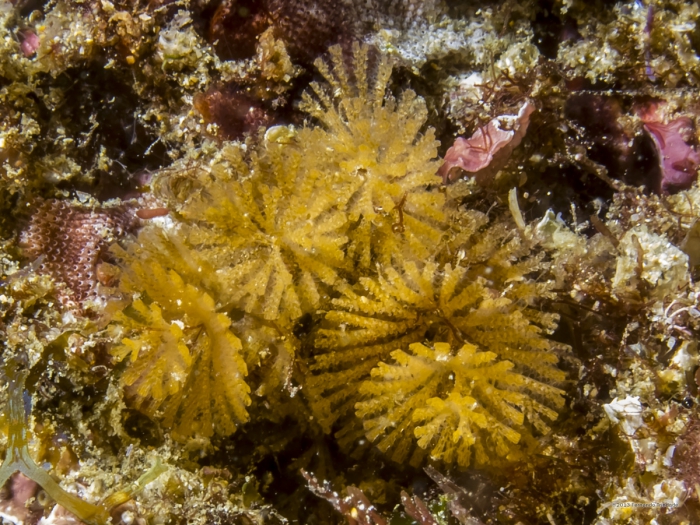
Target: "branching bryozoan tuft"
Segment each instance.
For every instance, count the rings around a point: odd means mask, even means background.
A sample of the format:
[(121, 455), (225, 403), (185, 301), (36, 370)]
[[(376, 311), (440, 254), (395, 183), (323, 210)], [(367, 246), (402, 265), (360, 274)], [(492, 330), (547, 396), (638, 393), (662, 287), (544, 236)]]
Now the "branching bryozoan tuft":
[[(486, 462), (489, 449), (501, 456), (513, 455), (513, 447), (531, 427), (543, 433), (550, 430), (544, 419), (556, 419), (554, 408), (563, 407), (563, 392), (554, 386), (564, 379), (553, 344), (543, 335), (556, 327), (556, 316), (540, 312), (534, 306), (538, 298), (551, 296), (552, 282), (536, 282), (526, 276), (547, 267), (538, 257), (522, 257), (529, 251), (518, 237), (506, 240), (503, 221), (485, 229), (474, 222), (475, 231), (461, 252), (462, 262), (454, 267), (450, 264), (405, 262), (402, 266), (380, 267), (378, 276), (361, 278), (357, 285), (343, 289), (316, 335), (317, 354), (311, 367), (316, 373), (308, 379), (309, 397), (318, 420), (328, 432), (340, 420), (344, 425), (336, 435), (344, 445), (351, 446), (364, 435), (401, 462), (410, 454), (414, 435), (421, 448), (431, 448), (432, 457), (468, 465), (472, 447), (480, 464)], [(467, 433), (459, 415), (468, 405), (474, 414)], [(413, 455), (413, 462), (418, 463), (423, 455), (419, 449)], [(356, 424), (353, 413), (363, 421), (364, 431)], [(422, 426), (418, 423), (436, 418), (440, 420)]]
[(313, 95), (305, 93), (301, 108), (321, 123), (321, 127), (309, 127), (300, 131), (299, 140), (305, 144), (318, 144), (313, 156), (314, 168), (327, 174), (339, 176), (343, 182), (344, 207), (353, 226), (350, 231), (349, 255), (364, 268), (369, 267), (373, 258), (386, 263), (401, 255), (428, 257), (441, 238), (445, 219), (443, 211), (444, 195), (435, 189), (440, 180), (436, 174), (439, 164), (437, 160), (437, 142), (432, 128), (423, 131), (427, 117), (426, 102), (411, 90), (404, 91), (397, 101), (387, 91), (392, 69), (392, 62), (385, 56), (379, 57), (375, 72), (369, 69), (368, 48), (355, 44), (352, 68), (346, 67), (341, 48), (337, 46), (330, 48), (331, 66), (319, 58), (315, 64), (328, 83), (328, 88), (312, 82)]

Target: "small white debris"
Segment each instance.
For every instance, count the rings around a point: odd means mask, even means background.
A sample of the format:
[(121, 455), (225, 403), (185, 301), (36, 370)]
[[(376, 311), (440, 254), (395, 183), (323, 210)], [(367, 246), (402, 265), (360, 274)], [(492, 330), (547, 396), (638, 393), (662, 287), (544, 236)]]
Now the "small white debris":
[(631, 290), (636, 290), (639, 285), (638, 280), (642, 279), (652, 287), (651, 294), (658, 299), (662, 299), (681, 288), (689, 282), (689, 257), (665, 238), (649, 231), (646, 225), (631, 228), (620, 241), (619, 250), (621, 255), (617, 259), (616, 272), (612, 283), (615, 293), (623, 296)]
[(629, 436), (633, 435), (644, 423), (642, 416), (643, 407), (638, 397), (628, 396), (624, 399), (620, 399), (616, 397), (611, 403), (602, 405), (609, 419), (615, 424), (620, 424), (624, 433)]
[(668, 447), (663, 458), (663, 462), (664, 466), (668, 467), (672, 467), (673, 465), (673, 455), (675, 451), (676, 446), (674, 445)]

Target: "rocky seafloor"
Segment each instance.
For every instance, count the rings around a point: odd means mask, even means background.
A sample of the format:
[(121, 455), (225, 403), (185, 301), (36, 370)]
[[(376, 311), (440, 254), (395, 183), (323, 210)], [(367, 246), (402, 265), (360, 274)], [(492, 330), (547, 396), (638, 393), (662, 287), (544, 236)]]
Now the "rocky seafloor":
[(700, 162), (700, 6), (679, 0), (494, 2), (390, 0), (0, 0), (0, 451), (0, 519), (12, 524), (370, 524), (700, 524), (700, 364), (697, 342), (700, 326), (700, 190), (696, 179)]

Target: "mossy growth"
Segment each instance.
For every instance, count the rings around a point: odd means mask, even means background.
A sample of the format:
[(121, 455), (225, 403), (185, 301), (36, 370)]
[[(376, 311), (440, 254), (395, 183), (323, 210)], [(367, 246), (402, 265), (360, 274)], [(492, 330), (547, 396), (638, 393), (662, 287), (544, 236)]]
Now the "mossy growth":
[(240, 148), (231, 145), (223, 151), (225, 163), (214, 165), (211, 170), (212, 182), (203, 184), (202, 189), (181, 207), (180, 212), (187, 223), (182, 229), (189, 246), (195, 247), (216, 270), (216, 279), (221, 285), (222, 301), (269, 320), (293, 321), (319, 307), (333, 285), (338, 281), (340, 272), (348, 270), (343, 248), (347, 241), (348, 219), (342, 208), (342, 179), (336, 174), (308, 169), (305, 158), (312, 154), (299, 147), (265, 139), (263, 143), (246, 161)]
[(434, 343), (433, 348), (414, 342), (407, 352), (396, 350), (390, 355), (394, 364), (380, 363), (372, 372), (371, 379), (362, 384), (359, 391), (364, 400), (356, 404), (357, 416), (363, 419), (367, 436), (372, 442), (382, 437), (377, 446), (382, 451), (391, 450), (392, 459), (402, 462), (410, 451), (411, 429), (419, 447), (410, 462), (415, 465), (421, 462), (424, 449), (428, 449), (431, 458), (468, 467), (473, 449), (477, 464), (489, 463), (491, 451), (502, 457), (512, 454), (512, 447), (520, 442), (526, 420), (542, 433), (548, 433), (550, 428), (543, 418), (554, 420), (557, 416), (556, 411), (537, 401), (538, 397), (558, 409), (563, 406), (562, 390), (531, 379), (514, 371), (512, 362), (498, 359), (494, 352), (480, 352), (475, 345), (466, 343), (456, 352), (449, 343)]
[(263, 319), (241, 313), (235, 322), (222, 309), (218, 284), (210, 267), (200, 255), (180, 242), (174, 233), (168, 234), (157, 228), (146, 228), (139, 233), (138, 241), (123, 249), (115, 246), (114, 251), (123, 266), (120, 288), (124, 294), (133, 299), (127, 307), (116, 302), (112, 326), (113, 336), (122, 340), (111, 352), (117, 359), (128, 362), (121, 379), (132, 402), (146, 414), (161, 419), (167, 428), (174, 428), (175, 434), (185, 437), (197, 434), (206, 436), (230, 434), (249, 419), (248, 410), (251, 388), (246, 380), (249, 368), (266, 364), (266, 371), (258, 377), (258, 391), (288, 383), (289, 369), (296, 350), (293, 334), (287, 336), (273, 323), (265, 323)]
[[(436, 145), (431, 132), (421, 133), (425, 120), (425, 105), (414, 93), (407, 92), (398, 106), (386, 92), (392, 64), (382, 57), (373, 80), (368, 77), (366, 48), (355, 46), (355, 82), (349, 82), (337, 48), (330, 49), (335, 65), (333, 77), (323, 62), (317, 64), (332, 85), (341, 77), (345, 91), (336, 104), (324, 97), (321, 87), (314, 88), (326, 103), (328, 129), (276, 127), (266, 131), (250, 149), (234, 143), (226, 144), (209, 165), (199, 164), (185, 172), (192, 190), (185, 199), (175, 198), (180, 179), (165, 172), (158, 184), (177, 213), (175, 225), (164, 229), (153, 227), (141, 231), (137, 243), (114, 249), (123, 269), (121, 292), (133, 297), (131, 305), (113, 319), (126, 336), (112, 354), (120, 360), (130, 357), (122, 380), (135, 405), (183, 435), (219, 433), (226, 436), (247, 420), (250, 388), (246, 383), (247, 367), (271, 363), (255, 391), (259, 393), (290, 386), (291, 369), (298, 344), (294, 331), (301, 317), (328, 305), (329, 299), (353, 272), (358, 255), (366, 273), (371, 256), (391, 260), (389, 254), (414, 253), (424, 257), (444, 234), (443, 194), (436, 190)], [(355, 150), (341, 151), (334, 125), (342, 126), (351, 135)], [(193, 396), (188, 381), (200, 382), (213, 388), (199, 388)], [(307, 110), (320, 117), (307, 97)]]

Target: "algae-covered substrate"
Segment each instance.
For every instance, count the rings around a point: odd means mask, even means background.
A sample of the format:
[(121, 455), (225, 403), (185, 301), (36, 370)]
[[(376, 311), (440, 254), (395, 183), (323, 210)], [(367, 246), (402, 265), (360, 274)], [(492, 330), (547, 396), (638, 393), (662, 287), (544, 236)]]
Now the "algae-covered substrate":
[(440, 525), (691, 524), (700, 522), (700, 361), (697, 344), (700, 327), (700, 149), (700, 6), (679, 0), (611, 1), (307, 0), (0, 0), (0, 453), (0, 518), (9, 524), (261, 524)]

